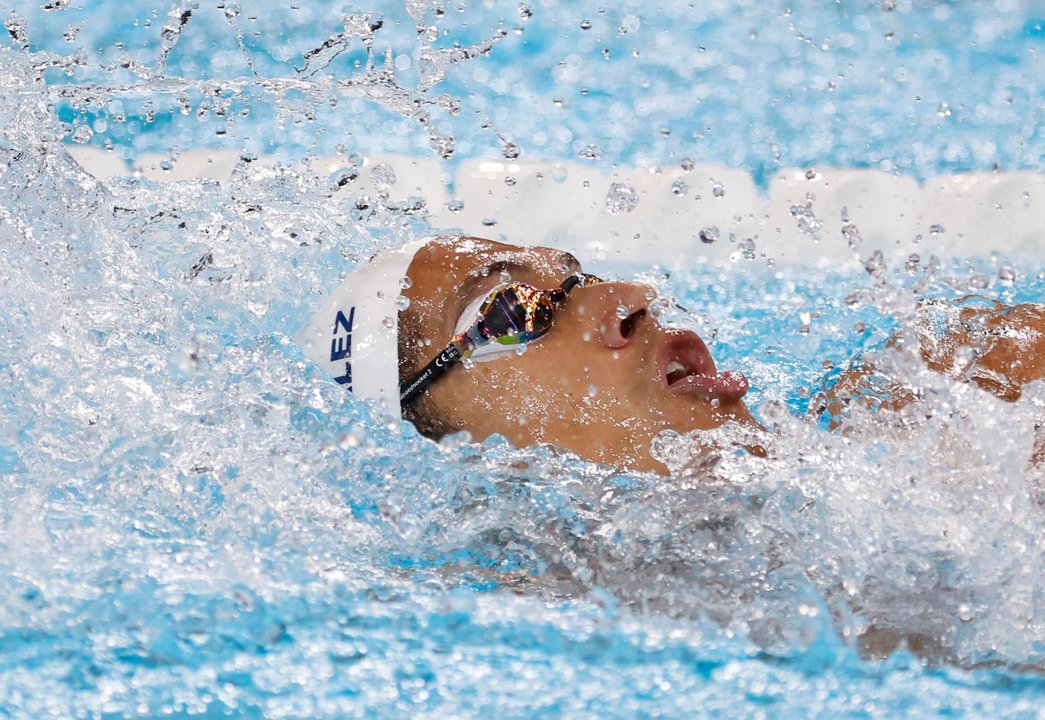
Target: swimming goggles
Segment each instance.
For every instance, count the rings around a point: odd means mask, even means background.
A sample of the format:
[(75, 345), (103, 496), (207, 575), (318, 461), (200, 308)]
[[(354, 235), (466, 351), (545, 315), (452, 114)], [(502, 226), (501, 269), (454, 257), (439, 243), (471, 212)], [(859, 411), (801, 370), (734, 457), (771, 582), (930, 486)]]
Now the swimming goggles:
[(472, 303), (463, 313), (450, 344), (418, 373), (400, 386), (400, 401), (402, 406), (407, 406), (457, 363), (466, 358), (485, 359), (496, 354), (517, 351), (519, 346), (533, 342), (547, 333), (553, 327), (553, 314), (574, 288), (596, 284), (603, 281), (594, 275), (575, 273), (567, 278), (559, 287), (545, 290), (523, 282), (510, 282), (498, 286)]

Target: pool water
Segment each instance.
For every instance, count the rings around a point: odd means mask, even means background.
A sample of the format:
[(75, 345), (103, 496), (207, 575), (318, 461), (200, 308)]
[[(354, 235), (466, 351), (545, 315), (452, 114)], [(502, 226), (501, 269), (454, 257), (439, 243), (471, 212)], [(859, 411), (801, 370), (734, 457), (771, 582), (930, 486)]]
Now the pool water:
[[(760, 259), (611, 269), (650, 281), (669, 302), (664, 321), (692, 327), (709, 339), (719, 364), (746, 372), (759, 417), (776, 431), (768, 460), (665, 435), (656, 448), (674, 472), (666, 479), (592, 465), (555, 449), (452, 437), (438, 444), (345, 394), (303, 356), (291, 339), (320, 299), (355, 262), (431, 229), (424, 212), (330, 187), (330, 178), (290, 163), (310, 154), (387, 152), (449, 155), (446, 165), (518, 152), (573, 161), (584, 152), (598, 168), (679, 163), (683, 157), (744, 169), (763, 181), (780, 167), (813, 165), (879, 168), (921, 178), (955, 171), (1042, 170), (1041, 14), (1032, 3), (715, 3), (652, 9), (643, 4), (369, 3), (361, 31), (378, 49), (372, 73), (358, 37), (341, 53), (305, 55), (342, 30), (341, 6), (213, 3), (175, 6), (22, 2), (6, 20), (10, 41), (0, 51), (0, 187), (2, 408), (0, 569), (9, 589), (0, 605), (0, 710), (17, 717), (655, 716), (800, 717), (1036, 717), (1045, 703), (1045, 539), (1041, 472), (1029, 464), (1045, 389), (1031, 385), (1016, 405), (930, 374), (909, 354), (879, 350), (883, 340), (908, 321), (921, 294), (957, 298), (970, 290), (1008, 301), (1042, 300), (1045, 282), (1040, 265), (992, 252), (919, 264), (888, 256), (884, 273), (871, 276), (862, 262), (773, 266)], [(825, 373), (865, 350), (924, 393), (920, 410), (894, 417), (853, 415), (840, 433), (824, 431), (805, 412)], [(225, 146), (243, 154), (229, 181), (154, 182), (138, 175), (96, 181), (62, 149), (70, 143), (113, 147), (114, 155)], [(931, 664), (904, 650), (877, 659), (860, 654), (856, 639), (868, 627), (925, 641)], [(475, 59), (425, 64), (425, 51), (453, 46), (477, 47)], [(379, 75), (387, 46), (398, 81)], [(251, 159), (272, 152), (289, 164), (267, 166)]]

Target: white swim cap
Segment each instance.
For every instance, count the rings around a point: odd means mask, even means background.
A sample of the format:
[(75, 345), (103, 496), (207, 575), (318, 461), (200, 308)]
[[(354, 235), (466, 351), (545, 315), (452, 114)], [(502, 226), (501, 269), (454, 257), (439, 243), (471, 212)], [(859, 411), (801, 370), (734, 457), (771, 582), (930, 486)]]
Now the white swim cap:
[(433, 238), (423, 238), (381, 255), (352, 271), (295, 339), (304, 353), (359, 398), (379, 401), (393, 415), (400, 416), (398, 356), (398, 299), (403, 289), (401, 284), (416, 253)]

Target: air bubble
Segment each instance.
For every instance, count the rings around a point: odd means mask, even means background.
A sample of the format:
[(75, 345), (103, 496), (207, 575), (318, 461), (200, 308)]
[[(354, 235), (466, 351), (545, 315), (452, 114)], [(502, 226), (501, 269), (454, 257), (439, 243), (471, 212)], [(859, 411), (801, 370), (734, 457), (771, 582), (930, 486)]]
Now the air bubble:
[(680, 164), (682, 171), (689, 173), (693, 171), (695, 167), (695, 161), (690, 157), (686, 157), (682, 159)]
[(624, 183), (612, 183), (606, 197), (606, 209), (610, 214), (615, 215), (633, 211), (638, 204), (639, 200), (639, 196), (635, 190), (631, 185)]
[(725, 191), (724, 186), (720, 183), (713, 181), (712, 190), (714, 197), (720, 198), (724, 197)]
[(717, 226), (708, 226), (700, 229), (699, 236), (701, 241), (706, 244), (711, 244), (715, 242), (719, 239), (719, 230)]
[(529, 3), (524, 2), (519, 4), (518, 9), (518, 14), (521, 20), (529, 20), (533, 15), (533, 9)]
[(1001, 283), (1006, 286), (1010, 286), (1014, 284), (1016, 280), (1016, 273), (1014, 269), (1008, 266), (1004, 266), (998, 270), (998, 278)]
[(806, 170), (804, 175), (807, 180), (813, 181), (818, 180), (820, 176), (818, 172), (814, 169), (810, 168), (810, 169)]
[(398, 311), (403, 311), (409, 308), (411, 303), (410, 299), (404, 295), (398, 295), (396, 302), (396, 307)]
[(948, 117), (952, 115), (952, 110), (950, 105), (946, 102), (940, 102), (937, 108), (937, 115), (940, 117)]
[(521, 356), (526, 353), (530, 343), (520, 343), (516, 345), (514, 352), (516, 356)]
[(688, 191), (688, 184), (680, 179), (676, 179), (672, 184), (671, 189), (673, 194), (677, 196), (681, 196), (685, 195)]
[(521, 148), (515, 143), (511, 142), (507, 142), (503, 149), (503, 156), (505, 159), (512, 160), (517, 159), (521, 153)]
[(585, 31), (590, 30), (592, 26), (591, 22), (587, 20), (583, 20), (580, 24), (580, 28)]
[(446, 207), (450, 212), (455, 214), (459, 213), (463, 210), (464, 206), (464, 201), (460, 199), (456, 198), (448, 201)]
[(225, 4), (224, 13), (227, 19), (231, 19), (237, 17), (241, 13), (241, 9), (239, 4), (234, 2), (226, 2)]
[(506, 176), (504, 180), (504, 184), (509, 187), (514, 187), (517, 182), (516, 178), (513, 176)]
[(408, 289), (412, 287), (412, 283), (411, 279), (407, 276), (403, 276), (399, 281), (399, 287), (404, 290)]
[(396, 324), (394, 318), (390, 317), (385, 317), (382, 321), (383, 327), (390, 329), (394, 329)]
[(628, 307), (623, 305), (619, 305), (616, 310), (616, 316), (621, 320), (625, 319), (629, 316), (630, 312)]
[(934, 237), (944, 233), (945, 229), (943, 225), (939, 224), (932, 224), (929, 229), (929, 234)]

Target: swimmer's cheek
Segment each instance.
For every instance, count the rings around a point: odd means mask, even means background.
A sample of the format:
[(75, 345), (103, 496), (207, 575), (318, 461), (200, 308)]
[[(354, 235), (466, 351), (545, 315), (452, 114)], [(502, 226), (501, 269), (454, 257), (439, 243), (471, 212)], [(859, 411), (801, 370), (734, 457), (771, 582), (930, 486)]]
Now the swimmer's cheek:
[(1015, 401), (1021, 397), (1023, 385), (1045, 378), (1045, 306), (1024, 304), (998, 310), (979, 311), (989, 316), (983, 319), (990, 335), (984, 354), (977, 362), (969, 376), (978, 386), (1004, 400)]

